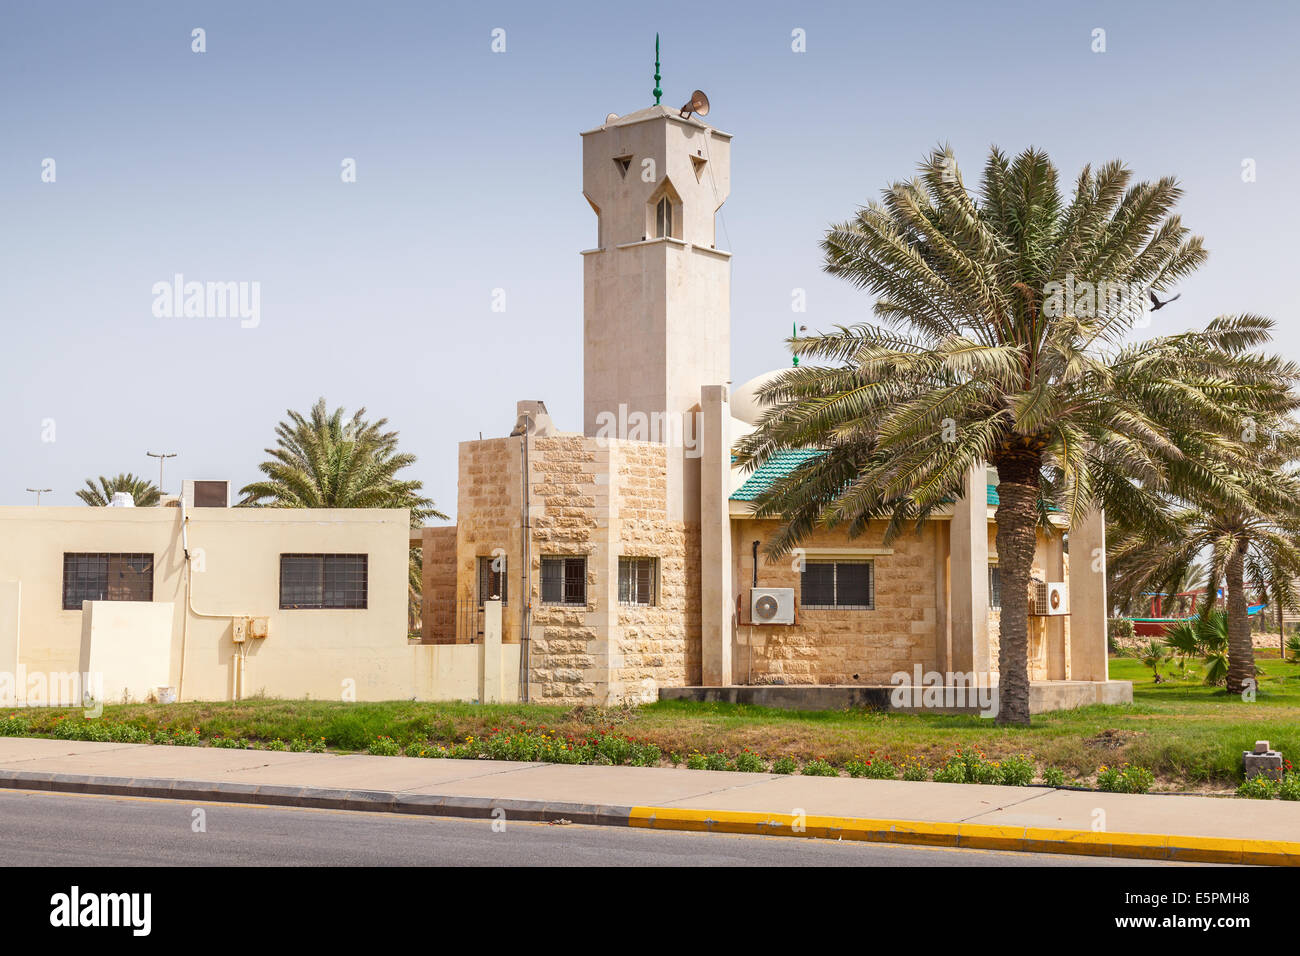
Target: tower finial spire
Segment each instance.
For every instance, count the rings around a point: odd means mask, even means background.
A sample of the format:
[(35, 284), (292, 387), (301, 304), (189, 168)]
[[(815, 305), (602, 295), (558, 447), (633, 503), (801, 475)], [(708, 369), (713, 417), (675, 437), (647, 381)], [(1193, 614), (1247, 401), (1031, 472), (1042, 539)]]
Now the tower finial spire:
[[(798, 333), (797, 322), (792, 322), (792, 337), (797, 343)], [(798, 367), (799, 363), (798, 355), (796, 350), (793, 357), (793, 367)]]
[(661, 76), (660, 71), (660, 47), (659, 34), (656, 32), (655, 51), (655, 71), (654, 75), (655, 85), (653, 92), (655, 99), (655, 105), (660, 105), (660, 101), (662, 94), (662, 90), (660, 87)]

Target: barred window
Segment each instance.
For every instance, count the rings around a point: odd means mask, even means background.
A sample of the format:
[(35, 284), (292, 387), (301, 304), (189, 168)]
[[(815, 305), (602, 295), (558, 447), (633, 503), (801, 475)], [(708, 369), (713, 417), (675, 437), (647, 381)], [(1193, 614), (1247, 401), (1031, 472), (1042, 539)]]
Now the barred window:
[(368, 588), (368, 556), (364, 554), (282, 554), (280, 568), (280, 609), (366, 609)]
[(153, 601), (154, 555), (147, 553), (65, 553), (63, 569), (62, 608), (66, 610), (81, 610), (83, 601)]
[(543, 604), (586, 605), (586, 556), (542, 556), (541, 561), (541, 599)]
[(481, 607), (488, 599), (499, 599), (504, 606), (507, 602), (507, 589), (506, 556), (479, 556), (478, 561), (478, 602)]
[(1001, 608), (1001, 601), (1000, 573), (997, 565), (990, 565), (989, 570), (989, 608)]
[(618, 568), (618, 599), (620, 604), (653, 606), (656, 602), (656, 583), (658, 559), (650, 557), (620, 557)]
[(874, 563), (868, 560), (842, 560), (838, 561), (808, 561), (801, 576), (801, 602), (804, 607), (812, 609), (831, 608), (874, 609)]

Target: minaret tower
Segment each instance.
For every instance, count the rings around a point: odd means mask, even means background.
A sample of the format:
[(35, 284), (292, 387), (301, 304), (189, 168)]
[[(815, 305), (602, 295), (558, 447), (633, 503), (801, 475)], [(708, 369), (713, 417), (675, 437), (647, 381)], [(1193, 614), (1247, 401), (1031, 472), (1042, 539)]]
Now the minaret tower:
[[(623, 421), (636, 413), (692, 428), (703, 385), (725, 385), (730, 379), (729, 295), (731, 254), (716, 247), (715, 216), (729, 194), (730, 136), (677, 109), (655, 105), (621, 117), (611, 114), (603, 125), (583, 134), (583, 192), (598, 217), (596, 247), (584, 252), (584, 434), (595, 437), (612, 415)], [(684, 487), (691, 475), (681, 456), (669, 454), (670, 511), (680, 520), (698, 520), (698, 490)], [(653, 440), (674, 442), (661, 428)]]

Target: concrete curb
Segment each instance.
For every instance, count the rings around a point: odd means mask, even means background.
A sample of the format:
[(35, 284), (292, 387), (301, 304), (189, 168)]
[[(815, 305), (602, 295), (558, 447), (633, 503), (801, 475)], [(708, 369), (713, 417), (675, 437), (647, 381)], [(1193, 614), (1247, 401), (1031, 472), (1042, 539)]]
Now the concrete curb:
[(1300, 866), (1300, 842), (1200, 837), (1165, 834), (1118, 833), (996, 825), (821, 816), (643, 806), (624, 806), (358, 790), (346, 790), (153, 778), (110, 777), (7, 770), (0, 770), (0, 788), (253, 804), (486, 819), (502, 809), (510, 820), (547, 823), (561, 819), (577, 824), (682, 831), (851, 840), (899, 844), (1189, 862), (1284, 866)]
[(1051, 853), (1188, 862), (1283, 866), (1300, 866), (1300, 842), (1200, 837), (1178, 835), (1123, 833), (962, 823), (949, 823), (844, 817), (777, 815), (754, 812), (705, 811), (671, 807), (633, 807), (629, 825), (644, 828), (854, 840), (929, 846)]
[(0, 770), (0, 789), (16, 789), (153, 798), (253, 804), (304, 808), (401, 813), (472, 818), (490, 818), (494, 810), (504, 810), (508, 819), (530, 822), (549, 822), (562, 818), (576, 824), (629, 826), (631, 807), (428, 794), (410, 794), (388, 791), (346, 790), (153, 778), (107, 777), (52, 773)]

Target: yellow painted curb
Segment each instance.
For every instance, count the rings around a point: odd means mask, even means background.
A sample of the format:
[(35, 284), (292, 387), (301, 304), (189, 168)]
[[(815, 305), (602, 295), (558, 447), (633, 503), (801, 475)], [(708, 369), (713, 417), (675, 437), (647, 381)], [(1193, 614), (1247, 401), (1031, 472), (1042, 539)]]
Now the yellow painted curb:
[(870, 842), (1177, 861), (1283, 866), (1300, 866), (1300, 842), (1251, 840), (1158, 834), (1116, 833), (1081, 830), (787, 814), (642, 806), (631, 808), (628, 825), (640, 828), (854, 840)]

